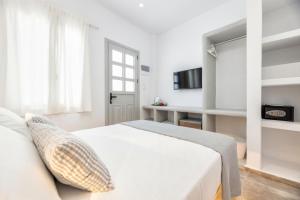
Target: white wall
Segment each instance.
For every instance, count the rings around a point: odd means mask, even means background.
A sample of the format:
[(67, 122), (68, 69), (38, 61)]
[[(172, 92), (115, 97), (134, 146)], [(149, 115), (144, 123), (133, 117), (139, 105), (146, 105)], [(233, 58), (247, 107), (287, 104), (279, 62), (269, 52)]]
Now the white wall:
[(216, 108), (227, 109), (235, 109), (246, 110), (247, 95), (246, 94), (247, 90), (246, 89), (246, 74), (247, 76), (246, 69), (246, 39), (244, 38), (239, 40), (238, 40), (227, 43), (217, 46), (216, 73)]
[(158, 44), (157, 63), (158, 61), (157, 72), (157, 94), (171, 105), (189, 106), (202, 107), (202, 89), (192, 90), (185, 90), (173, 91), (173, 72), (190, 68), (202, 66), (202, 35), (205, 33), (221, 27), (239, 20), (246, 17), (246, 0), (232, 0), (227, 3), (221, 5), (181, 25), (176, 27), (169, 31), (158, 36), (157, 40)]
[[(4, 31), (0, 31), (0, 45), (5, 44), (5, 35)], [(5, 78), (5, 69), (4, 67), (0, 67), (0, 80), (4, 80)], [(6, 56), (5, 51), (6, 53), (6, 50), (2, 48), (0, 48), (0, 59), (4, 59), (1, 57)], [(4, 84), (0, 84), (0, 94), (4, 94), (3, 93), (5, 89)], [(0, 7), (0, 19), (4, 19), (4, 13)], [(3, 27), (4, 23), (5, 23), (4, 20), (0, 20), (0, 27)], [(0, 105), (3, 105), (4, 103), (4, 98), (0, 98)]]
[[(289, 1), (283, 5), (273, 10), (267, 10), (267, 12), (265, 12), (266, 7), (262, 8), (264, 9), (263, 18), (263, 36), (268, 36), (270, 35), (288, 31), (292, 30), (297, 29), (300, 27), (300, 19), (299, 21), (300, 14), (299, 9), (300, 11), (300, 5), (299, 1), (290, 1), (293, 3), (288, 3)], [(283, 1), (281, 0), (281, 2), (285, 2)]]
[(72, 114), (51, 116), (52, 119), (60, 126), (68, 130), (75, 130), (100, 126), (105, 125), (105, 53), (104, 49), (105, 45), (105, 38), (110, 39), (140, 51), (140, 63), (151, 66), (152, 73), (148, 74), (141, 73), (141, 105), (150, 104), (149, 99), (153, 99), (155, 87), (152, 84), (156, 82), (153, 79), (155, 72), (154, 68), (155, 66), (155, 36), (151, 35), (131, 24), (102, 6), (95, 0), (53, 0), (56, 5), (71, 14), (85, 18), (87, 22), (99, 27), (99, 30), (95, 30), (91, 29), (90, 38), (91, 72), (92, 78), (92, 93), (93, 113), (78, 114)]

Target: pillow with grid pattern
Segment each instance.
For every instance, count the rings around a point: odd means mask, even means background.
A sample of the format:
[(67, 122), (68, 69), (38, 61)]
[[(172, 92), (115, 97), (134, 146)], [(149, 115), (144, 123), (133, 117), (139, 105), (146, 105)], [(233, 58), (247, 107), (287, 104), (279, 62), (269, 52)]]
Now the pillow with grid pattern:
[(42, 159), (50, 171), (61, 183), (92, 192), (106, 192), (113, 189), (110, 173), (104, 164), (90, 147), (75, 136), (55, 126), (41, 123), (35, 123), (31, 121), (28, 121), (28, 125), (32, 135), (33, 140), (39, 152)]
[(50, 119), (45, 116), (43, 116), (31, 113), (26, 113), (25, 116), (25, 120), (28, 126), (28, 123), (37, 123), (46, 124), (50, 125), (55, 126), (55, 125)]

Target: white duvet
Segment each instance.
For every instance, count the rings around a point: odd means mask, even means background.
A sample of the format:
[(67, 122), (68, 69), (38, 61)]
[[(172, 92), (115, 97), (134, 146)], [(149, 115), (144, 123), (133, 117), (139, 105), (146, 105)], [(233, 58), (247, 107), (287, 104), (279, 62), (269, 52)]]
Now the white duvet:
[(57, 184), (60, 195), (63, 200), (213, 200), (221, 181), (221, 159), (218, 153), (210, 149), (200, 145), (157, 134), (144, 131), (121, 125), (113, 125), (94, 129), (79, 131), (74, 133), (87, 143), (93, 148), (110, 171), (115, 187), (113, 191), (105, 193), (90, 193), (78, 190), (61, 184)]

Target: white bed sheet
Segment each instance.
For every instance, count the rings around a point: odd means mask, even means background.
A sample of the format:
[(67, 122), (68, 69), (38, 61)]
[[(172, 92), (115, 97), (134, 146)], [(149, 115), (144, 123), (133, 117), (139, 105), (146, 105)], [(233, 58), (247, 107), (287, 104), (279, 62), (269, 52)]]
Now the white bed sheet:
[(90, 145), (96, 152), (109, 169), (115, 186), (115, 190), (105, 193), (90, 193), (75, 189), (58, 183), (57, 185), (60, 196), (64, 200), (213, 200), (219, 185), (221, 184), (221, 156), (216, 152), (203, 146), (169, 137), (136, 129), (119, 124), (110, 126), (80, 131), (74, 133)]

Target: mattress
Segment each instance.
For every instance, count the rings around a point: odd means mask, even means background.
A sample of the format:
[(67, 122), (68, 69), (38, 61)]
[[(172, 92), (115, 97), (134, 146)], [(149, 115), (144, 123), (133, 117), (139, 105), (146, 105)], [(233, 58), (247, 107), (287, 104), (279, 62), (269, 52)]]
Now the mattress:
[(110, 126), (73, 132), (92, 147), (106, 165), (111, 174), (115, 188), (113, 191), (102, 193), (90, 193), (57, 183), (57, 187), (62, 200), (214, 200), (218, 188), (221, 183), (221, 158), (219, 154), (211, 149), (197, 144), (141, 130), (119, 124)]

